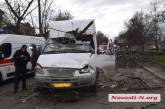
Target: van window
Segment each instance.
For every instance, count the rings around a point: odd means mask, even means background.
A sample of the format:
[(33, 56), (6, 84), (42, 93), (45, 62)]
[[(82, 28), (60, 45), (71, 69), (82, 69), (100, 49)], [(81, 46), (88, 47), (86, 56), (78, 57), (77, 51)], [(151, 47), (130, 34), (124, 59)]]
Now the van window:
[(94, 50), (90, 44), (90, 42), (86, 42), (85, 44), (85, 42), (79, 43), (81, 42), (77, 42), (75, 41), (70, 39), (70, 41), (68, 38), (64, 38), (64, 40), (63, 40), (60, 38), (52, 38), (50, 39), (49, 39), (44, 49), (43, 53), (91, 53), (89, 52), (93, 53), (94, 51)]
[(5, 43), (1, 45), (0, 46), (0, 54), (1, 52), (4, 56), (4, 58), (6, 58), (10, 57), (11, 53), (11, 47), (12, 49), (11, 43)]

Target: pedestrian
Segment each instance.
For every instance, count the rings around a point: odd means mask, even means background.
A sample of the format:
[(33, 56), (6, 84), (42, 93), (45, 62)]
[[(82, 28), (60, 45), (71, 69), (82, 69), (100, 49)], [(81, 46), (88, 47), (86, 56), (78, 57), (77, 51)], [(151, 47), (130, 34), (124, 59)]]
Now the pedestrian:
[(37, 49), (40, 56), (42, 53), (42, 46), (39, 45)]
[(31, 61), (32, 65), (32, 69), (34, 72), (36, 64), (39, 56), (40, 54), (38, 50), (37, 49), (36, 45), (34, 44), (31, 45), (32, 47), (31, 51), (32, 49)]
[(28, 61), (30, 61), (30, 56), (28, 52), (27, 51), (27, 46), (25, 45), (23, 45), (20, 49), (15, 52), (13, 57), (14, 61), (15, 69), (15, 74), (14, 89), (14, 93), (17, 93), (19, 87), (19, 83), (21, 79), (22, 81), (22, 89), (24, 90), (28, 89), (26, 87), (26, 75), (27, 71), (26, 69)]

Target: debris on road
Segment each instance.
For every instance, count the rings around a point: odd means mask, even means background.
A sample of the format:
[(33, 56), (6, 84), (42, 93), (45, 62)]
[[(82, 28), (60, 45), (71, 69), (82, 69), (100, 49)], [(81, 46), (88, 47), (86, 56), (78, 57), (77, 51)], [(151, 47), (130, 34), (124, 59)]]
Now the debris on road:
[[(131, 69), (133, 70), (127, 69), (129, 70), (123, 69), (119, 69), (114, 76), (110, 77), (110, 79), (108, 78), (102, 78), (101, 76), (101, 80), (100, 78), (98, 86), (103, 89), (106, 88), (106, 89), (109, 88), (109, 90), (114, 90), (118, 91), (116, 90), (126, 91), (131, 90), (129, 91), (138, 90), (151, 90), (162, 89), (164, 88), (162, 84), (160, 86), (160, 84), (156, 78), (156, 77), (149, 76), (149, 73), (144, 70), (140, 68), (136, 68), (138, 69)], [(150, 79), (150, 78), (154, 78), (155, 79)], [(158, 82), (159, 83), (154, 83), (154, 82)]]
[[(104, 109), (104, 108), (108, 109), (112, 108), (117, 109), (164, 109), (165, 105), (164, 104), (165, 97), (164, 99), (165, 84), (161, 80), (145, 70), (141, 68), (118, 68), (116, 72), (112, 75), (109, 76), (109, 73), (113, 74), (112, 73), (112, 68), (106, 66), (104, 70), (99, 69), (99, 80), (97, 86), (97, 93), (95, 94), (86, 92), (86, 90), (64, 91), (50, 91), (50, 93), (40, 93), (34, 92), (33, 87), (34, 79), (29, 79), (28, 82), (30, 90), (26, 91), (20, 91), (20, 93), (14, 94), (12, 93), (13, 89), (12, 88), (12, 84), (8, 84), (5, 86), (0, 87), (0, 93), (1, 97), (0, 98), (0, 102), (1, 108), (6, 109), (10, 108), (17, 109), (78, 109), (76, 108), (86, 109), (90, 108), (91, 109)], [(109, 103), (107, 99), (108, 97), (107, 95), (113, 93), (157, 93), (161, 94), (161, 102), (155, 104), (147, 103), (116, 103)], [(106, 76), (104, 71), (108, 71)], [(10, 106), (7, 105), (10, 103)]]
[(30, 94), (26, 96), (25, 97), (20, 99), (21, 102), (24, 103), (25, 103), (33, 97), (38, 96), (40, 94), (38, 93), (34, 93)]

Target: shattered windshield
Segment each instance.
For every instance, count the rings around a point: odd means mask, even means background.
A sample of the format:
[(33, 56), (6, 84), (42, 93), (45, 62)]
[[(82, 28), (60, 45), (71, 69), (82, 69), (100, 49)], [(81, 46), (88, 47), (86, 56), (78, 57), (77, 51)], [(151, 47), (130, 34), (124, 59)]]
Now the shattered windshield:
[(42, 53), (83, 53), (92, 52), (90, 53), (94, 52), (94, 50), (90, 44), (91, 43), (76, 43), (76, 41), (72, 39), (68, 38), (52, 38), (51, 40), (50, 38), (46, 45), (44, 49), (44, 52)]

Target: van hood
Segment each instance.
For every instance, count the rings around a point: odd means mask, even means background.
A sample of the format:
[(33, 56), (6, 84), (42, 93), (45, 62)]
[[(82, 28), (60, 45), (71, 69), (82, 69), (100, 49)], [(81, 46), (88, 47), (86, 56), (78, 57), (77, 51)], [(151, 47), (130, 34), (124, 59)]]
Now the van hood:
[(62, 54), (46, 54), (40, 55), (40, 56), (37, 63), (38, 63), (43, 67), (53, 67), (68, 68), (78, 68), (78, 69), (82, 68), (87, 65), (90, 64), (91, 57), (91, 53), (66, 53)]

